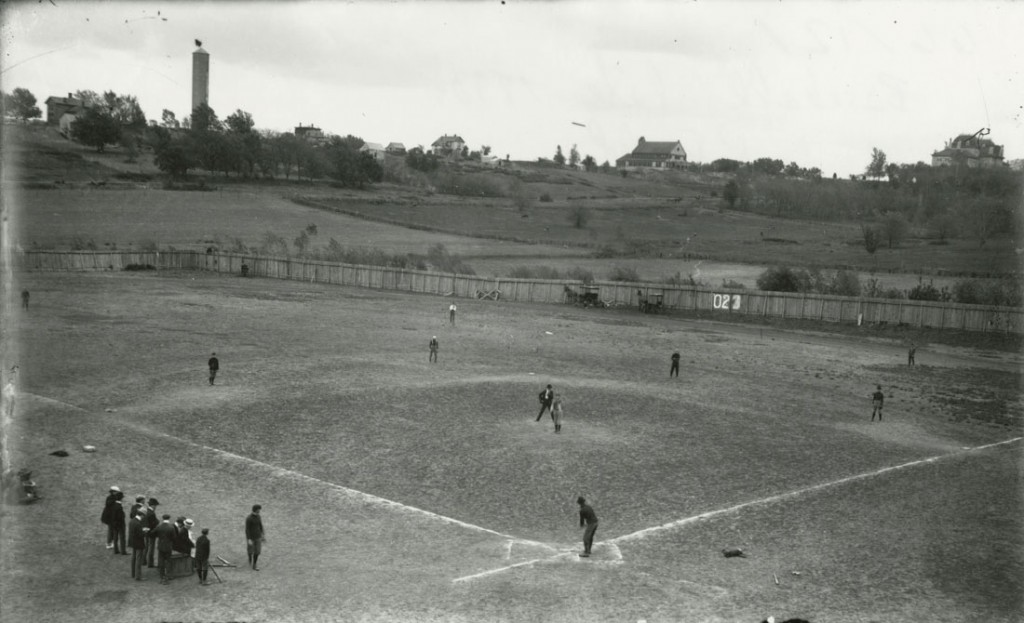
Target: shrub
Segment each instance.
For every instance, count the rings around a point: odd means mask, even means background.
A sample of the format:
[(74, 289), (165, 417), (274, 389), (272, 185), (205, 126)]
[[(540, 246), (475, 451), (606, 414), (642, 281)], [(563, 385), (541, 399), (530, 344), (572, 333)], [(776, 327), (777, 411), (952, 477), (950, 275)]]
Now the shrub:
[(923, 281), (923, 278), (919, 278), (919, 283), (907, 293), (907, 298), (911, 300), (940, 301), (947, 301), (951, 299), (951, 295), (945, 287), (941, 289), (936, 288), (931, 280), (926, 285)]
[(827, 290), (821, 293), (855, 297), (860, 296), (862, 290), (859, 278), (856, 273), (844, 270), (839, 270), (833, 275), (828, 284)]
[(132, 263), (125, 266), (123, 270), (128, 271), (154, 270), (156, 270), (154, 266), (150, 264), (136, 264)]
[(759, 276), (756, 283), (759, 290), (783, 292), (806, 292), (810, 290), (810, 275), (802, 269), (792, 269), (786, 266), (775, 266), (767, 269)]
[(743, 284), (732, 280), (723, 280), (722, 285), (723, 288), (732, 289), (744, 289), (747, 287)]
[(594, 280), (594, 276), (592, 271), (578, 267), (574, 267), (565, 273), (567, 279), (577, 280), (581, 281), (585, 284), (591, 284)]
[(991, 282), (967, 279), (958, 282), (953, 285), (951, 293), (952, 299), (959, 303), (971, 304), (1020, 307), (1024, 298), (1022, 291), (1024, 284), (1015, 279), (1007, 279)]
[(96, 244), (93, 239), (87, 239), (80, 235), (76, 235), (72, 237), (69, 245), (72, 250), (96, 250), (97, 248)]
[(584, 228), (590, 220), (590, 213), (589, 209), (581, 205), (577, 205), (570, 209), (568, 216), (568, 220), (575, 228), (580, 229)]
[(442, 243), (438, 243), (429, 249), (427, 255), (427, 261), (434, 269), (443, 272), (474, 275), (475, 271), (463, 262), (463, 261), (458, 255), (449, 253)]
[(544, 202), (553, 202), (553, 200), (550, 194), (545, 192), (539, 197), (539, 201)]
[(514, 278), (529, 279), (547, 279), (556, 280), (561, 278), (561, 275), (557, 269), (547, 266), (517, 266), (512, 269), (509, 276)]
[(640, 282), (640, 276), (634, 268), (620, 265), (621, 266), (616, 266), (608, 273), (608, 281), (631, 282)]
[(146, 252), (154, 252), (158, 251), (158, 246), (156, 242), (151, 239), (145, 239), (140, 242), (138, 247), (139, 251)]

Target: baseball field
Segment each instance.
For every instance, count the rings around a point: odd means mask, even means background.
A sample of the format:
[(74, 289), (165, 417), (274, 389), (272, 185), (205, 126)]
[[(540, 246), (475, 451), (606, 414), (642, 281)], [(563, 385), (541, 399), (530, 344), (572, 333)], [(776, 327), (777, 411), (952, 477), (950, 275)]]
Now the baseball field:
[[(451, 298), (163, 270), (138, 273), (16, 274), (16, 286), (32, 292), (29, 309), (9, 309), (4, 379), (15, 405), (6, 438), (12, 465), (31, 469), (45, 499), (32, 505), (3, 507), (0, 612), (3, 621), (658, 621), (757, 622), (768, 616), (836, 622), (1012, 622), (1024, 617), (1021, 360), (1018, 353), (936, 345), (919, 348), (916, 367), (907, 367), (905, 345), (875, 338), (644, 315), (630, 309), (596, 309), (460, 300), (454, 326), (447, 316)], [(209, 530), (213, 553), (238, 567), (219, 567), (212, 586), (200, 586), (194, 575), (161, 585), (153, 568), (142, 583), (130, 579), (128, 559), (107, 550), (100, 512), (109, 486), (160, 499), (159, 511), (188, 517)], [(267, 534), (259, 572), (246, 567), (243, 519), (258, 502)], [(586, 496), (600, 519), (592, 558), (582, 560), (576, 497)], [(539, 390), (550, 382), (563, 397), (566, 417), (558, 435), (547, 417), (536, 423)], [(886, 397), (883, 422), (871, 421), (871, 394), (880, 384)], [(206, 360), (215, 351), (222, 366), (215, 386), (207, 384)], [(680, 378), (669, 379), (669, 355), (682, 353)], [(440, 343), (439, 362), (428, 363), (427, 343), (435, 335)], [(747, 557), (723, 557), (728, 547), (741, 548)]]

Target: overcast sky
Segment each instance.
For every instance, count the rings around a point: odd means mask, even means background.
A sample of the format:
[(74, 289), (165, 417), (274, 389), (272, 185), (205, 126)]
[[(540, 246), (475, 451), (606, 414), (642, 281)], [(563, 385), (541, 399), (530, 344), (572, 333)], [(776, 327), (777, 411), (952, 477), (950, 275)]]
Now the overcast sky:
[(258, 128), (291, 132), (299, 123), (384, 144), (429, 145), (442, 134), (459, 134), (473, 150), (489, 144), (496, 155), (528, 160), (553, 156), (557, 144), (611, 162), (634, 148), (638, 139), (681, 142), (692, 161), (771, 157), (841, 175), (864, 172), (875, 146), (896, 163), (926, 162), (951, 137), (989, 127), (991, 140), (1005, 146), (1007, 159), (1024, 158), (1024, 60), (1019, 39), (1024, 31), (1024, 2), (665, 2), (657, 1), (523, 2), (515, 0), (448, 2), (84, 2), (35, 0), (3, 3), (2, 89), (29, 88), (45, 113), (44, 99), (83, 89), (135, 95), (150, 120), (169, 108), (180, 120), (191, 112), (191, 56), (198, 38), (210, 56), (210, 104), (221, 120), (239, 108), (252, 114)]

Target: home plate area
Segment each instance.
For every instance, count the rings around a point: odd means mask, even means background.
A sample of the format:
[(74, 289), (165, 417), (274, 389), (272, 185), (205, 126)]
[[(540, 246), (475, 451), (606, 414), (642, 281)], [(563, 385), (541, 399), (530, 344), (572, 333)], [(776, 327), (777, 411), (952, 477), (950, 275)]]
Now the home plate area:
[(554, 546), (532, 541), (509, 539), (505, 543), (504, 565), (493, 569), (453, 579), (454, 583), (481, 579), (496, 575), (509, 570), (524, 567), (531, 567), (537, 564), (566, 563), (587, 564), (600, 566), (621, 564), (623, 560), (619, 547), (613, 542), (595, 542), (589, 558), (580, 558), (581, 547), (577, 545), (561, 544)]

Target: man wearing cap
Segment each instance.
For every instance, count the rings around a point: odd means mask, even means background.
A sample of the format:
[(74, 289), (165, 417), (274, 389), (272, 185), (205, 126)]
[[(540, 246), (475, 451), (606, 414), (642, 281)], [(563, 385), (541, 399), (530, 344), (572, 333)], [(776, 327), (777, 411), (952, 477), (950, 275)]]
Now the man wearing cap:
[(245, 531), (247, 543), (247, 550), (249, 561), (253, 570), (259, 570), (258, 565), (258, 559), (260, 555), (262, 547), (262, 542), (265, 541), (264, 531), (260, 514), (262, 506), (257, 504), (252, 507), (252, 511), (245, 521)]
[(117, 495), (120, 491), (119, 486), (112, 486), (109, 490), (108, 495), (106, 498), (103, 511), (101, 515), (101, 521), (107, 528), (106, 549), (114, 549), (114, 534), (111, 520), (112, 512), (112, 505), (116, 499)]
[(439, 345), (436, 336), (433, 336), (429, 343), (429, 362), (437, 362), (438, 350)]
[(576, 500), (580, 507), (580, 527), (585, 527), (583, 538), (584, 551), (578, 555), (581, 557), (590, 557), (594, 535), (598, 526), (598, 520), (591, 506), (587, 504), (585, 498), (581, 496)]
[(148, 501), (146, 512), (145, 527), (148, 528), (147, 537), (146, 560), (148, 568), (155, 568), (155, 556), (157, 547), (155, 530), (160, 522), (156, 513), (156, 508), (159, 504), (158, 499), (150, 497)]
[(215, 378), (219, 369), (219, 361), (214, 351), (208, 361), (209, 373), (209, 383), (211, 386), (214, 385)]
[(136, 509), (129, 523), (128, 534), (128, 543), (132, 549), (131, 568), (131, 576), (137, 581), (143, 581), (142, 570), (144, 563), (147, 541), (146, 534), (149, 529), (145, 526), (146, 512), (145, 507), (140, 507)]
[(140, 508), (144, 508), (146, 499), (144, 495), (137, 495), (134, 503), (131, 507), (128, 515), (129, 519), (134, 518)]
[(210, 548), (211, 550), (210, 541), (208, 537), (209, 528), (202, 528), (201, 535), (196, 541), (195, 556), (195, 563), (200, 584), (203, 585), (209, 585), (207, 579), (209, 568)]
[(169, 580), (167, 573), (167, 569), (168, 561), (173, 551), (173, 546), (176, 534), (175, 528), (171, 521), (171, 516), (168, 514), (163, 514), (161, 523), (157, 526), (153, 532), (153, 536), (156, 544), (158, 555), (158, 565), (161, 584), (167, 584)]

